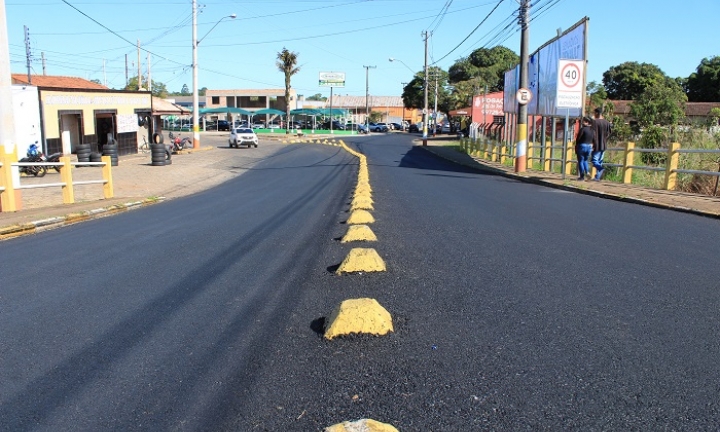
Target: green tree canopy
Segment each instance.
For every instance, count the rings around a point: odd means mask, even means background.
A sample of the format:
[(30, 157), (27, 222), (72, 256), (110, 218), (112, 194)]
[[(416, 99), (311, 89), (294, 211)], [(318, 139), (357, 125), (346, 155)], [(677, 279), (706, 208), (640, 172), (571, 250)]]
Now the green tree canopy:
[(720, 56), (715, 56), (710, 58), (704, 58), (698, 66), (695, 72), (691, 74), (686, 83), (688, 98), (691, 102), (720, 102)]
[(672, 127), (678, 125), (685, 117), (685, 106), (687, 101), (687, 97), (680, 85), (675, 80), (669, 79), (662, 81), (656, 81), (647, 86), (643, 92), (635, 98), (634, 102), (630, 106), (630, 113), (637, 121), (639, 126), (644, 128), (655, 125), (666, 126)]
[[(438, 67), (430, 67), (428, 70), (429, 83), (428, 90), (428, 108), (433, 109), (435, 105), (435, 100), (436, 76), (437, 78), (437, 103), (438, 111), (446, 113), (453, 108), (452, 103), (451, 94), (448, 88), (448, 73)], [(405, 107), (409, 109), (419, 109), (424, 107), (424, 72), (418, 72), (410, 82), (404, 87), (402, 96)]]
[(664, 84), (668, 79), (667, 75), (656, 65), (646, 63), (626, 62), (617, 66), (613, 66), (603, 74), (603, 83), (609, 99), (616, 100), (634, 100), (640, 96), (646, 89), (656, 84)]
[(180, 95), (185, 96), (190, 95), (192, 94), (189, 89), (187, 84), (183, 84), (182, 89), (181, 87)]
[(327, 101), (328, 98), (323, 96), (321, 93), (317, 93), (313, 95), (306, 98), (306, 100), (311, 101)]
[[(168, 92), (165, 84), (158, 81), (152, 80), (152, 90), (151, 92), (153, 96), (164, 98), (168, 96)], [(134, 91), (138, 90), (138, 77), (134, 76), (129, 79), (128, 83), (123, 90), (130, 90)], [(143, 75), (142, 83), (143, 81), (143, 88), (147, 91), (147, 77)]]

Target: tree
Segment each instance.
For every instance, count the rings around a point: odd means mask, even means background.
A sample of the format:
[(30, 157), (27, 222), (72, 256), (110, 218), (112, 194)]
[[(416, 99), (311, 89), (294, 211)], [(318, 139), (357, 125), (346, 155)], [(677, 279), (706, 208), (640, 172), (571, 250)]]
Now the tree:
[(667, 79), (663, 82), (655, 82), (648, 86), (634, 101), (630, 106), (630, 113), (636, 120), (641, 128), (648, 127), (654, 125), (666, 126), (672, 128), (678, 125), (681, 120), (685, 118), (685, 105), (687, 101), (687, 97), (683, 90), (677, 82), (671, 79)]
[[(152, 80), (152, 95), (157, 97), (164, 98), (168, 96), (168, 92), (165, 84), (154, 80)], [(125, 86), (124, 90), (130, 90), (134, 91), (138, 90), (138, 76), (133, 76), (135, 77), (130, 78), (127, 85)], [(147, 90), (146, 84), (147, 82), (147, 77), (143, 75), (143, 89)]]
[(93, 79), (89, 81), (97, 84), (102, 84), (102, 82), (98, 79)]
[[(431, 109), (435, 107), (435, 87), (437, 81), (437, 103), (438, 111), (446, 113), (452, 108), (454, 108), (448, 87), (448, 73), (438, 67), (431, 67), (428, 71), (428, 77), (429, 81), (428, 90), (428, 104)], [(424, 107), (424, 72), (418, 72), (412, 80), (404, 87), (402, 96), (405, 107), (409, 109), (416, 109)]]
[(191, 95), (192, 94), (189, 89), (187, 84), (183, 84), (182, 89), (181, 87), (180, 95), (185, 96)]
[(205, 96), (208, 89), (206, 88), (208, 87), (203, 87), (198, 90), (198, 95), (201, 96)]
[(322, 95), (321, 93), (317, 93), (317, 94), (307, 97), (306, 100), (311, 101), (327, 101), (328, 98), (323, 96)]
[(383, 114), (379, 112), (375, 111), (371, 111), (371, 112), (369, 116), (369, 122), (374, 123), (375, 123), (379, 122), (382, 118)]
[(626, 62), (617, 66), (613, 66), (603, 74), (603, 83), (606, 90), (608, 98), (614, 100), (634, 100), (642, 94), (647, 88), (659, 83), (663, 84), (669, 79), (665, 73), (656, 65), (646, 63)]
[(292, 52), (283, 47), (283, 48), (277, 55), (276, 65), (279, 71), (285, 75), (285, 91), (286, 113), (286, 134), (290, 133), (290, 127), (289, 123), (290, 115), (290, 99), (291, 77), (299, 72), (300, 68), (296, 66), (297, 62), (298, 53)]
[(720, 56), (715, 56), (710, 58), (704, 58), (698, 66), (695, 72), (688, 77), (686, 84), (688, 97), (689, 101), (696, 102), (720, 102)]
[(594, 81), (592, 81), (587, 84), (586, 91), (586, 115), (591, 115), (595, 108), (602, 108), (603, 112), (607, 112), (607, 105), (613, 106), (607, 102), (607, 93), (604, 87), (600, 84)]

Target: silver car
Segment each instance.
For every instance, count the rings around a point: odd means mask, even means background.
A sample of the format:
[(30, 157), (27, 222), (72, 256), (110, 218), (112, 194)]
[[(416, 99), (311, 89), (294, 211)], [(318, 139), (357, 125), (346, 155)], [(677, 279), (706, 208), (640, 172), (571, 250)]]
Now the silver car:
[(229, 147), (233, 147), (238, 148), (242, 145), (246, 145), (248, 148), (253, 147), (258, 148), (258, 138), (256, 133), (252, 129), (248, 128), (236, 128), (231, 131), (229, 139)]

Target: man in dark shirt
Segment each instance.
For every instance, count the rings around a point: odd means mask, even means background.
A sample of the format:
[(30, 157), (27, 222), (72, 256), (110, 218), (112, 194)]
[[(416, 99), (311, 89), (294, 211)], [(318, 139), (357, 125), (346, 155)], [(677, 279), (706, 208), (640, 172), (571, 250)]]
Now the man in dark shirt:
[(593, 126), (594, 130), (593, 148), (592, 157), (592, 163), (596, 170), (595, 181), (599, 181), (604, 171), (603, 163), (604, 153), (607, 147), (607, 140), (611, 132), (612, 124), (603, 117), (603, 112), (602, 108), (596, 108), (594, 112), (595, 118)]

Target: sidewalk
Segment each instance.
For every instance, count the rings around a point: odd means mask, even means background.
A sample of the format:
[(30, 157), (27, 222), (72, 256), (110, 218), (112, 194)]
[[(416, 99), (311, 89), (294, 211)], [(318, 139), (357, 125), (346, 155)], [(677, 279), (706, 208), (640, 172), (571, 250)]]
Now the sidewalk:
[(515, 173), (513, 167), (504, 166), (499, 163), (482, 160), (461, 152), (448, 145), (447, 140), (434, 139), (430, 138), (426, 149), (446, 159), (466, 166), (489, 170), (500, 175), (536, 184), (604, 198), (685, 212), (720, 219), (720, 197), (714, 197), (674, 191), (668, 191), (618, 183), (603, 180), (599, 182), (591, 181), (584, 182), (575, 180), (575, 176), (567, 176), (563, 179), (562, 174), (530, 170), (523, 173)]

